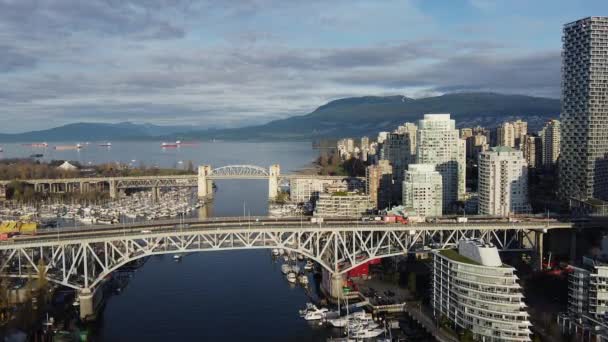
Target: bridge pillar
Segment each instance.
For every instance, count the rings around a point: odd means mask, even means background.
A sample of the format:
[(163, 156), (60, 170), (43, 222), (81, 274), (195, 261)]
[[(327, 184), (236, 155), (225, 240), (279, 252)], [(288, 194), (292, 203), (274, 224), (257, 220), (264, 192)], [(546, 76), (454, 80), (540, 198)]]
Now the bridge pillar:
[(153, 187), (152, 190), (152, 200), (154, 203), (158, 202), (159, 198), (159, 188), (157, 187)]
[(116, 183), (116, 181), (112, 180), (110, 180), (109, 183), (109, 190), (110, 198), (115, 199), (118, 197), (118, 193)]
[(198, 198), (203, 199), (211, 197), (213, 193), (212, 181), (206, 178), (210, 175), (212, 169), (210, 165), (202, 165), (198, 167)]
[(0, 184), (0, 201), (6, 199), (6, 185), (2, 184)]
[(94, 299), (94, 290), (86, 288), (79, 291), (78, 296), (80, 304), (80, 316), (81, 320), (85, 321), (86, 320), (90, 320), (94, 319), (95, 314)]
[(274, 200), (277, 198), (278, 194), (278, 178), (280, 174), (280, 166), (277, 164), (275, 164), (270, 166), (269, 171), (269, 195), (268, 195), (270, 200)]

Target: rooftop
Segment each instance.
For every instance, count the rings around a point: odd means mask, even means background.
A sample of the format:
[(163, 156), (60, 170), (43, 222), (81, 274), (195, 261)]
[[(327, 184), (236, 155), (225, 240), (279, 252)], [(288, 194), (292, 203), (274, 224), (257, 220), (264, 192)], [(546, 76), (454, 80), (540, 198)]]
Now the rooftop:
[(456, 250), (452, 249), (445, 249), (439, 251), (440, 254), (448, 258), (457, 262), (458, 262), (481, 266), (481, 264), (477, 262), (458, 253)]

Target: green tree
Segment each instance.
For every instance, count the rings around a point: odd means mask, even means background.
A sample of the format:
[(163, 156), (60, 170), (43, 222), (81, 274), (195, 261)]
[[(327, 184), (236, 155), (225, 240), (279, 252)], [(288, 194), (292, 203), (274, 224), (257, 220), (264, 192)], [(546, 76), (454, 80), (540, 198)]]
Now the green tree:
[(464, 342), (474, 342), (474, 337), (472, 332), (470, 329), (466, 329), (462, 334), (459, 339), (459, 341)]

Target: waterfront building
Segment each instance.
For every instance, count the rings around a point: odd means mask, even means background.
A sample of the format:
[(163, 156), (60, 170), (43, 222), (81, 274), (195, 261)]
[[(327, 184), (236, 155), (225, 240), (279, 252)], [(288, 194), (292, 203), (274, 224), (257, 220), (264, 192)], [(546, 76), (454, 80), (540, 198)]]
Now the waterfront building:
[(373, 205), (377, 209), (384, 209), (391, 204), (392, 188), (392, 167), (388, 160), (379, 160), (377, 165), (371, 165), (366, 168), (366, 194), (370, 196), (370, 199)]
[(560, 154), (560, 121), (553, 119), (546, 122), (546, 123), (540, 132), (539, 135), (542, 141), (542, 163), (544, 167), (550, 167), (554, 166), (557, 162), (558, 158)]
[[(596, 341), (608, 341), (608, 265), (605, 253), (594, 257), (584, 256), (580, 265), (569, 267), (571, 271), (568, 276), (568, 303), (567, 312), (558, 316), (558, 322), (564, 332), (568, 331), (577, 335), (596, 337)], [(602, 242), (602, 254), (606, 249), (606, 237)]]
[(458, 250), (449, 249), (433, 251), (431, 303), (435, 320), (447, 319), (457, 328), (470, 330), (477, 341), (530, 341), (531, 327), (521, 287), (513, 267), (503, 264), (496, 247), (480, 240), (461, 240), (458, 244)]
[(522, 148), (523, 155), (527, 163), (529, 168), (539, 168), (542, 164), (542, 139), (535, 135), (526, 135), (523, 139), (522, 144)]
[(562, 71), (562, 107), (560, 119), (561, 127), (561, 142), (559, 168), (559, 194), (564, 201), (572, 198), (582, 200), (594, 198), (608, 201), (608, 82), (608, 17), (588, 17), (565, 25), (563, 30)]
[(321, 217), (360, 217), (370, 212), (373, 208), (369, 195), (361, 194), (354, 192), (337, 192), (333, 193), (323, 193), (319, 194), (315, 207), (314, 216)]
[(327, 187), (338, 181), (334, 180), (325, 179), (307, 178), (294, 178), (290, 180), (290, 198), (292, 202), (301, 203), (309, 202), (310, 201), (314, 201), (318, 198), (319, 194), (324, 192)]
[(508, 216), (511, 214), (518, 214), (529, 213), (531, 210), (528, 197), (528, 175), (527, 164), (522, 152), (509, 147), (494, 147), (489, 151), (480, 153), (478, 161), (478, 182), (479, 204), (479, 214), (484, 215), (489, 215)]
[(442, 175), (443, 203), (442, 213), (448, 213), (458, 201), (464, 199), (465, 191), (466, 155), (466, 142), (459, 137), (459, 132), (455, 127), (455, 121), (450, 118), (450, 114), (425, 114), (424, 119), (420, 120), (418, 125), (416, 161), (417, 164), (433, 164), (438, 172)]
[(405, 174), (405, 178), (403, 182), (403, 194), (402, 203), (405, 208), (410, 208), (414, 210), (415, 216), (428, 217), (436, 217), (442, 215), (442, 177), (433, 164), (410, 164)]

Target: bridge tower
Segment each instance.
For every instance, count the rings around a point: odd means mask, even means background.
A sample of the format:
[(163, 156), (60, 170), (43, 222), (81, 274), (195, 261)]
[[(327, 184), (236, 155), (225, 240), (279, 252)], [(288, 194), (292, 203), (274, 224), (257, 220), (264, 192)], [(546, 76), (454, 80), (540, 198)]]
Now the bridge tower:
[(280, 173), (280, 167), (278, 164), (274, 164), (270, 166), (269, 171), (269, 188), (268, 195), (270, 200), (274, 200), (277, 198), (278, 194), (278, 180)]
[(198, 198), (201, 199), (209, 198), (213, 196), (212, 180), (208, 179), (208, 177), (211, 173), (212, 170), (210, 165), (202, 165), (198, 167)]

